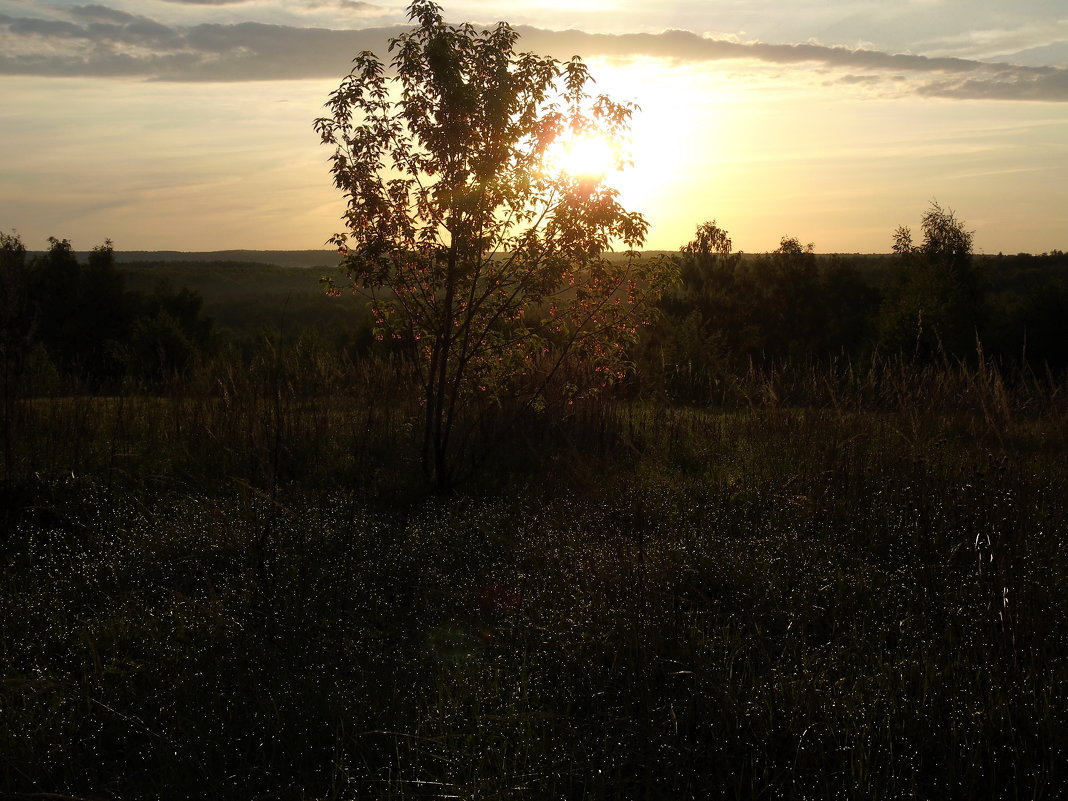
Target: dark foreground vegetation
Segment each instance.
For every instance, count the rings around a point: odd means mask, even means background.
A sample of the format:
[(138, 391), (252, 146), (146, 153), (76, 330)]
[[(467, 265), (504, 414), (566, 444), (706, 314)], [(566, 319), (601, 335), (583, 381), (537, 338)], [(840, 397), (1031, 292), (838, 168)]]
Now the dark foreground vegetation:
[[(48, 324), (5, 326), (0, 561), (0, 795), (24, 798), (900, 799), (1059, 798), (1068, 788), (1068, 491), (1068, 390), (1061, 363), (1003, 347), (960, 352), (912, 333), (906, 347), (879, 340), (892, 281), (830, 281), (804, 250), (786, 243), (782, 252), (724, 267), (725, 254), (690, 254), (659, 326), (646, 336), (635, 379), (579, 403), (529, 412), (498, 430), (473, 472), (449, 493), (428, 492), (419, 471), (419, 410), (404, 361), (369, 333), (361, 343), (293, 329), (248, 336), (208, 327), (195, 293), (172, 287), (130, 297), (129, 340), (92, 348), (88, 334), (69, 338), (75, 357), (43, 337)], [(858, 294), (825, 321), (856, 326), (834, 347), (813, 305), (785, 303), (800, 287), (855, 288)], [(1038, 305), (1057, 303), (1055, 270), (1020, 283)], [(766, 313), (743, 329), (721, 325), (749, 297)], [(985, 294), (985, 326), (1025, 308)], [(800, 319), (811, 320), (775, 349), (769, 336)], [(1027, 353), (1064, 344), (1029, 335)]]
[(5, 418), (0, 655), (0, 787), (16, 797), (113, 798), (1057, 798), (1065, 788), (1068, 525), (1068, 419), (1064, 383), (991, 368), (875, 361), (862, 370), (754, 370), (736, 379), (740, 403), (714, 410), (672, 407), (652, 401), (594, 402), (550, 424), (535, 420), (513, 430), (477, 479), (448, 496), (426, 494), (419, 480), (412, 431), (419, 412), (402, 401), (403, 372), (388, 362), (343, 367), (294, 345), (263, 354), (245, 371), (199, 373), (166, 393), (20, 398)]

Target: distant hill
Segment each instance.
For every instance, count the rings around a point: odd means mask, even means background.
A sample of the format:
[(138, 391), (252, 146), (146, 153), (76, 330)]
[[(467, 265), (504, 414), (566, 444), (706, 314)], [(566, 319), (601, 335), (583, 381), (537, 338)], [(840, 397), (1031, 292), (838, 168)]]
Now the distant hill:
[(327, 250), (281, 251), (230, 250), (210, 252), (145, 251), (116, 251), (116, 261), (125, 275), (127, 288), (148, 294), (161, 284), (176, 288), (184, 287), (195, 291), (204, 299), (204, 312), (220, 327), (238, 335), (252, 335), (267, 328), (283, 331), (314, 328), (322, 332), (350, 330), (367, 322), (366, 300), (348, 294), (340, 298), (327, 298), (319, 279), (324, 275), (340, 276), (337, 270), (340, 258), (336, 252)]
[[(333, 267), (339, 263), (339, 255), (333, 250), (224, 250), (205, 252), (160, 251), (115, 251), (115, 258), (118, 263), (143, 262), (244, 262), (275, 265), (286, 267)], [(79, 253), (79, 258), (84, 258), (88, 255)]]

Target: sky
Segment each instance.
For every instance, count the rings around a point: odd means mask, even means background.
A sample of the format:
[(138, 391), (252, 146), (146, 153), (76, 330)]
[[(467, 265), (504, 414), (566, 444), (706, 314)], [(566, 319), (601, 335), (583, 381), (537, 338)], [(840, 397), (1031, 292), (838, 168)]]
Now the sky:
[[(977, 252), (1038, 253), (1068, 248), (1068, 4), (1063, 0), (637, 0), (517, 0), (446, 2), (445, 19), (488, 26), (504, 19), (521, 33), (517, 49), (566, 59), (579, 54), (589, 65), (598, 91), (641, 106), (633, 122), (633, 168), (614, 178), (626, 207), (644, 213), (650, 224), (647, 249), (676, 250), (691, 239), (698, 224), (714, 219), (746, 253), (770, 251), (786, 236), (813, 243), (817, 252), (887, 252), (896, 226), (916, 228), (933, 199), (953, 210), (974, 233)], [(67, 238), (81, 251), (111, 239), (118, 250), (312, 249), (341, 229), (342, 202), (328, 171), (328, 155), (311, 127), (360, 50), (386, 54), (387, 41), (406, 26), (406, 6), (346, 0), (0, 0), (0, 231), (17, 232), (30, 249), (45, 248), (48, 237)]]

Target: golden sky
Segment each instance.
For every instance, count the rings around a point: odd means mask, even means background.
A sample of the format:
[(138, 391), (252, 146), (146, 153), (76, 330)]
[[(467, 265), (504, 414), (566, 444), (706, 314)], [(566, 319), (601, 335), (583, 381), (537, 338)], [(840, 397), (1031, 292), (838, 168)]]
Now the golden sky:
[[(994, 3), (983, 0), (904, 0), (900, 4), (771, 0), (611, 5), (594, 0), (575, 3), (470, 3), (444, 7), (449, 21), (506, 19), (520, 27), (520, 49), (588, 60), (599, 91), (640, 104), (633, 131), (634, 168), (616, 179), (628, 207), (643, 212), (651, 223), (649, 249), (678, 249), (701, 222), (714, 218), (731, 233), (737, 250), (770, 251), (784, 235), (814, 243), (818, 252), (887, 252), (894, 227), (915, 224), (932, 198), (952, 208), (974, 231), (981, 252), (1041, 252), (1068, 247), (1068, 8), (1061, 2)], [(81, 250), (112, 237), (118, 250), (304, 249), (320, 247), (340, 226), (341, 202), (311, 124), (359, 49), (383, 49), (404, 19), (404, 8), (340, 0), (298, 2), (141, 0), (94, 5), (0, 0), (0, 153), (0, 231), (19, 231), (29, 248), (43, 248), (47, 236), (68, 237)]]

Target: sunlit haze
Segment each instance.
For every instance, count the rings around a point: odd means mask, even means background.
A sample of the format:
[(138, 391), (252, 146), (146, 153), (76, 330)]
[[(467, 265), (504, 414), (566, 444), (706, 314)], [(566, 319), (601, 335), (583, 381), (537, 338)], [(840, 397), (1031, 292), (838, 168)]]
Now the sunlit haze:
[[(641, 106), (632, 121), (632, 167), (618, 175), (597, 162), (612, 157), (595, 143), (577, 144), (564, 158), (565, 169), (603, 172), (620, 188), (625, 206), (644, 213), (650, 223), (648, 249), (678, 249), (701, 222), (714, 218), (730, 232), (736, 248), (756, 253), (774, 248), (783, 235), (814, 243), (818, 252), (887, 252), (895, 226), (915, 223), (932, 198), (952, 208), (973, 229), (979, 252), (1042, 252), (1068, 246), (1068, 9), (1060, 2), (935, 2), (894, 4), (783, 1), (758, 3), (462, 3), (443, 6), (449, 21), (512, 22), (522, 34), (517, 49), (586, 59), (598, 91)], [(310, 125), (359, 50), (382, 52), (404, 22), (404, 8), (340, 2), (221, 2), (104, 0), (103, 4), (0, 2), (0, 78), (5, 100), (0, 112), (0, 230), (18, 232), (30, 248), (44, 248), (48, 236), (67, 237), (81, 250), (111, 238), (119, 250), (318, 249), (341, 226), (342, 200), (330, 180), (327, 157)]]
[(619, 163), (624, 143), (613, 141), (610, 137), (591, 132), (579, 135), (560, 137), (550, 148), (545, 160), (549, 170), (559, 170), (574, 176), (586, 176), (602, 180), (614, 181), (623, 174), (623, 168)]

